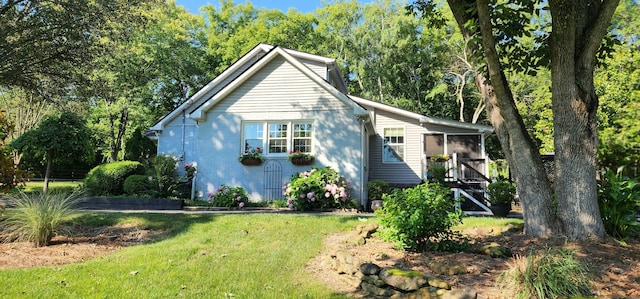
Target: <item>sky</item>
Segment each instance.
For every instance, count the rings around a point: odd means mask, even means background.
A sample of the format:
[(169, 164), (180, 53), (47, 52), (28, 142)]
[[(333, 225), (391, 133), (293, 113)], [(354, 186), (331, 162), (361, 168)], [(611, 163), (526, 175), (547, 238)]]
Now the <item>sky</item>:
[[(315, 9), (322, 6), (322, 2), (328, 2), (332, 3), (334, 1), (312, 0), (250, 0), (254, 7), (258, 8), (279, 9), (284, 12), (288, 12), (289, 8), (294, 8), (299, 12), (306, 13), (315, 11)], [(176, 0), (177, 5), (184, 6), (187, 10), (193, 14), (199, 13), (199, 8), (208, 4), (218, 5), (218, 0)], [(240, 4), (244, 4), (247, 0), (235, 0), (235, 3)], [(369, 0), (364, 2), (370, 2)]]

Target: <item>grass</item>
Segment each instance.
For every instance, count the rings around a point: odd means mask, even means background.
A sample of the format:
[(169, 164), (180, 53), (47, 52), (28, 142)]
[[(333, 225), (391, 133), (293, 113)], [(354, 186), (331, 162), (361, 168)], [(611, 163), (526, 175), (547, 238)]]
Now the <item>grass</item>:
[[(70, 181), (57, 181), (53, 182), (49, 181), (49, 191), (54, 192), (68, 193), (72, 193), (76, 187), (82, 184), (82, 181), (68, 182)], [(42, 192), (44, 185), (44, 181), (30, 181), (25, 183), (27, 184), (21, 192), (27, 193)]]
[(523, 219), (507, 218), (481, 217), (464, 217), (462, 220), (462, 224), (457, 225), (452, 228), (455, 230), (461, 230), (479, 228), (500, 227), (504, 227), (510, 224), (518, 227), (523, 225)]
[(334, 216), (283, 214), (249, 214), (215, 215), (171, 214), (120, 214), (81, 213), (74, 216), (70, 223), (94, 226), (121, 224), (135, 224), (154, 229), (167, 230), (165, 239), (142, 245), (125, 248), (106, 257), (81, 263), (55, 267), (4, 270), (0, 271), (0, 281), (4, 281), (0, 293), (1, 298), (165, 298), (172, 297), (209, 298), (345, 298), (340, 294), (335, 294), (304, 269), (306, 263), (319, 253), (326, 235), (350, 229), (361, 223), (356, 216)]

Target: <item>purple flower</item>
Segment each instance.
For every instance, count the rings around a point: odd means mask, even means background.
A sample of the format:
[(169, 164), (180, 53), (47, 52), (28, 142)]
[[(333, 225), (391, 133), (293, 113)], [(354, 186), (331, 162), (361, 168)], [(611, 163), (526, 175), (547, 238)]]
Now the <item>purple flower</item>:
[(293, 200), (292, 199), (288, 199), (287, 202), (289, 205), (292, 205)]
[(242, 201), (242, 197), (240, 196), (239, 196), (235, 199), (238, 201)]
[(305, 198), (305, 194), (303, 193), (301, 193), (300, 196), (301, 199)]
[(245, 204), (243, 203), (245, 202), (240, 202), (239, 205), (240, 208), (243, 208)]
[(309, 194), (308, 192), (306, 196), (308, 199), (312, 199), (312, 200), (314, 199), (314, 195), (313, 192), (309, 192)]

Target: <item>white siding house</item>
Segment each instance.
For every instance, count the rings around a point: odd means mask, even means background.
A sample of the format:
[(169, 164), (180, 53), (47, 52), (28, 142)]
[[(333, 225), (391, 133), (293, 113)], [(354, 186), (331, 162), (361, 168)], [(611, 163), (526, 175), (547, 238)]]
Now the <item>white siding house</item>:
[[(425, 136), (432, 133), (469, 133), (481, 136), (492, 128), (450, 121), (432, 119), (417, 114), (348, 95), (341, 75), (333, 59), (268, 45), (260, 44), (205, 86), (182, 105), (166, 115), (150, 128), (157, 136), (158, 154), (171, 155), (186, 163), (197, 163), (198, 170), (195, 182), (196, 197), (204, 197), (222, 184), (243, 186), (249, 193), (251, 201), (279, 199), (283, 198), (281, 188), (293, 174), (307, 170), (312, 166), (333, 168), (348, 179), (352, 185), (351, 196), (367, 206), (366, 185), (369, 179), (380, 179), (399, 184), (416, 184), (423, 180), (423, 161), (425, 157)], [(310, 166), (296, 166), (287, 161), (288, 154), (301, 139), (315, 158), (314, 164)], [(236, 160), (248, 147), (263, 147), (264, 163), (258, 166), (246, 166)], [(292, 134), (301, 129), (305, 134)], [(384, 140), (388, 143), (386, 155)]]

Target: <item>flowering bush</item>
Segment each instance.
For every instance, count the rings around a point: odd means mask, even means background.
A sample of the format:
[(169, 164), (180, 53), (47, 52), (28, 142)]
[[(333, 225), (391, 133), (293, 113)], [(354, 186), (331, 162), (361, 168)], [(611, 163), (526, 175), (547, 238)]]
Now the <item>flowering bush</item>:
[(238, 157), (238, 161), (242, 161), (243, 159), (248, 158), (258, 159), (262, 161), (265, 159), (262, 156), (262, 151), (261, 147), (256, 147), (255, 149), (247, 150), (246, 150), (244, 154), (243, 154)]
[(243, 208), (248, 200), (248, 195), (245, 189), (239, 186), (233, 187), (222, 184), (212, 193), (208, 193), (209, 202), (214, 206), (219, 207), (238, 207)]
[(287, 199), (290, 208), (295, 208), (299, 210), (308, 210), (320, 208), (345, 208), (351, 204), (349, 192), (350, 187), (348, 181), (342, 176), (334, 170), (329, 167), (323, 168), (314, 168), (308, 171), (292, 175), (290, 183), (283, 185), (283, 192)]
[(293, 159), (303, 159), (312, 160), (315, 158), (310, 154), (301, 152), (300, 150), (294, 150), (296, 151), (291, 151), (289, 152), (288, 161), (290, 161)]

